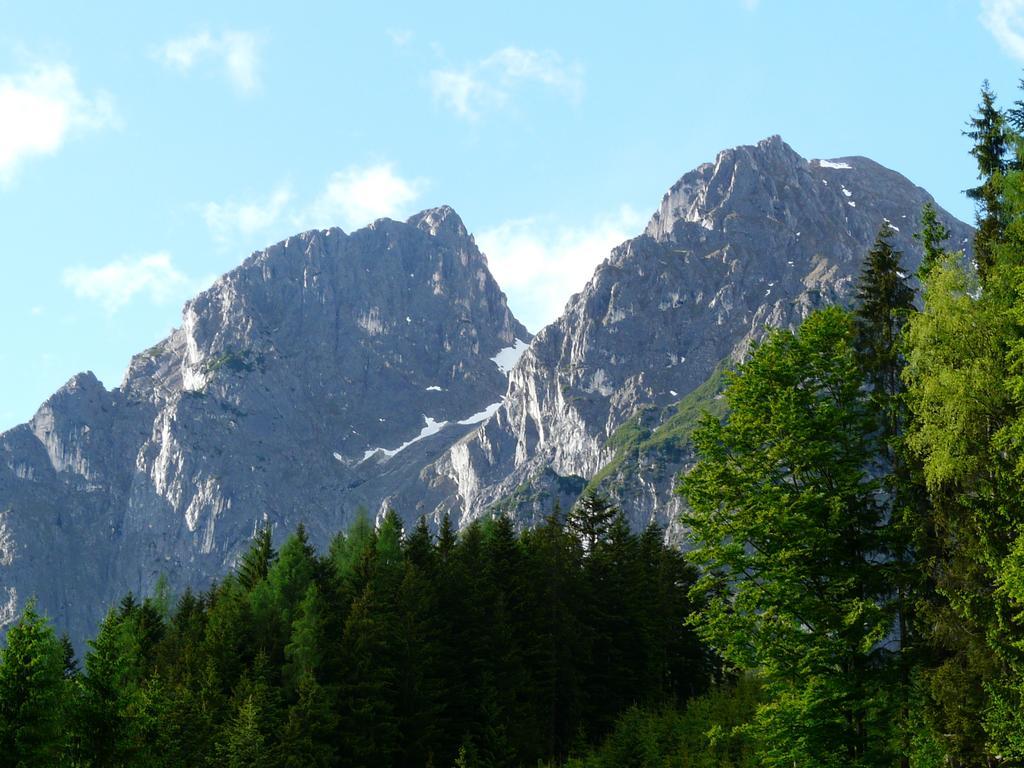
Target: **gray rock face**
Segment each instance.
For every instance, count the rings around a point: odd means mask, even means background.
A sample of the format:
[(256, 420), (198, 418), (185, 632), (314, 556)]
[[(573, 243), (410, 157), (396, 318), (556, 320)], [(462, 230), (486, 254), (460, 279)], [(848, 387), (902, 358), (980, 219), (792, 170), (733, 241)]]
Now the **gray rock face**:
[[(767, 328), (794, 326), (816, 307), (850, 300), (865, 254), (886, 217), (897, 231), (893, 243), (904, 252), (907, 271), (916, 270), (921, 252), (913, 238), (923, 204), (933, 198), (900, 175), (860, 156), (830, 161), (804, 160), (776, 135), (755, 145), (722, 151), (715, 160), (685, 175), (670, 189), (642, 235), (615, 248), (580, 294), (573, 296), (560, 319), (540, 332), (511, 375), (508, 396), (493, 418), (472, 435), (459, 442), (423, 474), (428, 491), (416, 490), (415, 497), (435, 500), (436, 516), (450, 509), (471, 520), (496, 507), (513, 511), (525, 524), (548, 512), (555, 497), (567, 505), (581, 486), (616, 456), (608, 441), (615, 431), (642, 408), (668, 415), (671, 405), (706, 380), (723, 359), (740, 360)], [(667, 526), (678, 517), (679, 501), (671, 495), (675, 478), (686, 457), (632, 457), (602, 485), (619, 502), (637, 528), (654, 521)], [(968, 248), (972, 229), (940, 210), (940, 217), (953, 231), (949, 247)]]
[(507, 391), (507, 375), (492, 358), (531, 339), (528, 332), (512, 315), (479, 250), (453, 210), (439, 207), (400, 223), (384, 219), (349, 235), (337, 229), (307, 232), (259, 252), (184, 307), (182, 327), (163, 342), (134, 358), (120, 388), (108, 393), (92, 374), (78, 375), (42, 406), (30, 423), (0, 435), (0, 621), (7, 621), (33, 593), (58, 626), (80, 639), (93, 630), (105, 607), (129, 590), (148, 591), (162, 572), (175, 588), (203, 586), (226, 572), (263, 520), (287, 531), (304, 522), (318, 545), (347, 524), (360, 504), (377, 511), (393, 488), (415, 481), (416, 472), (469, 430)]
[[(740, 359), (767, 327), (793, 325), (819, 305), (848, 300), (865, 253), (885, 216), (899, 229), (895, 239), (911, 271), (920, 257), (911, 236), (928, 193), (864, 157), (807, 162), (775, 136), (754, 146), (734, 148), (684, 176), (666, 195), (644, 233), (616, 248), (557, 321), (532, 338), (511, 313), (471, 236), (450, 207), (427, 210), (404, 223), (382, 220), (349, 235), (337, 229), (303, 233), (255, 254), (184, 307), (182, 328), (132, 361), (121, 387), (109, 392), (90, 373), (77, 376), (45, 403), (30, 422), (0, 435), (0, 627), (11, 620), (29, 596), (78, 642), (92, 633), (106, 608), (129, 590), (147, 592), (163, 572), (174, 589), (205, 586), (232, 565), (264, 520), (287, 532), (303, 521), (318, 546), (350, 522), (359, 505), (378, 515), (391, 505), (408, 520), (452, 514), (461, 524), (503, 508), (527, 526), (559, 499), (565, 506), (617, 455), (609, 437), (639, 413), (651, 430), (725, 358)], [(678, 510), (670, 489), (686, 455), (634, 455), (603, 473), (605, 484), (637, 525), (672, 521)], [(971, 229), (940, 211), (958, 247), (971, 237)]]

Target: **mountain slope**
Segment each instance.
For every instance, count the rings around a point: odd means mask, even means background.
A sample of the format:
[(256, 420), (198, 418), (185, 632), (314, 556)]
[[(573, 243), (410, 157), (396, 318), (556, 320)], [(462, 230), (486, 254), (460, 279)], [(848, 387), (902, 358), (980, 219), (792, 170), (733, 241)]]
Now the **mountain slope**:
[(182, 328), (133, 360), (120, 388), (108, 393), (92, 374), (78, 375), (44, 405), (30, 422), (0, 436), (0, 616), (8, 619), (29, 595), (38, 595), (41, 607), (76, 638), (91, 632), (99, 616), (89, 612), (129, 590), (149, 590), (162, 572), (175, 588), (205, 585), (225, 571), (264, 520), (287, 531), (304, 521), (317, 545), (348, 524), (360, 504), (376, 509), (391, 489), (414, 480), (417, 471), (470, 429), (506, 392), (506, 366), (531, 336), (512, 315), (479, 250), (454, 211), (438, 207), (402, 223), (384, 220), (349, 235), (337, 229), (307, 232), (258, 253), (185, 305)]
[[(805, 160), (776, 135), (757, 144), (723, 151), (716, 158), (682, 177), (666, 194), (643, 234), (615, 248), (581, 293), (571, 298), (562, 317), (539, 332), (511, 375), (509, 395), (489, 423), (454, 446), (424, 474), (424, 489), (415, 489), (407, 500), (430, 498), (436, 517), (450, 510), (473, 519), (498, 504), (528, 522), (547, 512), (554, 497), (570, 504), (572, 491), (593, 477), (620, 502), (637, 528), (651, 521), (672, 523), (680, 506), (671, 493), (674, 477), (687, 461), (679, 434), (644, 445), (645, 437), (623, 456), (622, 426), (639, 418), (638, 429), (650, 433), (672, 415), (674, 404), (707, 380), (724, 361), (739, 360), (767, 327), (793, 326), (816, 307), (849, 300), (864, 256), (885, 217), (891, 221), (908, 270), (915, 270), (921, 255), (912, 235), (924, 203), (933, 199), (902, 176), (866, 158), (852, 157), (831, 161)], [(940, 218), (952, 228), (951, 247), (967, 247), (973, 230), (940, 210)]]

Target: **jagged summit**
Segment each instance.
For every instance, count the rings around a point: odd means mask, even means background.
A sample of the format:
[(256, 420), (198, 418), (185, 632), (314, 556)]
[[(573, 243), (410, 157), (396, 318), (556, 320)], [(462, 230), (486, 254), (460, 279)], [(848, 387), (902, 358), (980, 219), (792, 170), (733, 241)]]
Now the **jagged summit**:
[[(45, 403), (30, 424), (0, 435), (0, 540), (11, 542), (11, 557), (0, 558), (0, 605), (20, 604), (33, 593), (58, 624), (80, 638), (93, 630), (101, 604), (127, 591), (145, 592), (163, 572), (175, 587), (201, 586), (226, 570), (264, 519), (288, 531), (303, 521), (318, 545), (347, 524), (361, 505), (373, 509), (496, 407), (506, 393), (508, 357), (532, 338), (510, 310), (483, 257), (454, 210), (447, 206), (427, 210), (405, 222), (383, 219), (349, 234), (337, 228), (299, 233), (257, 252), (184, 305), (181, 328), (133, 359), (120, 388), (109, 393), (91, 373), (79, 374)], [(46, 565), (62, 551), (60, 571)]]
[[(675, 518), (679, 502), (671, 494), (675, 475), (687, 459), (678, 449), (644, 458), (617, 456), (624, 439), (617, 430), (629, 421), (652, 431), (673, 412), (674, 404), (705, 381), (724, 360), (739, 360), (768, 327), (793, 326), (818, 306), (850, 300), (863, 258), (885, 218), (893, 224), (895, 246), (904, 252), (908, 271), (913, 271), (921, 255), (913, 234), (928, 193), (899, 174), (863, 157), (808, 161), (776, 135), (752, 145), (728, 149), (681, 177), (667, 192), (643, 234), (613, 249), (581, 292), (570, 300), (562, 317), (540, 331), (510, 378), (510, 392), (494, 416), (474, 435), (453, 447), (425, 475), (436, 515), (451, 509), (472, 520), (497, 505), (523, 521), (540, 518), (553, 497), (565, 504), (594, 476), (603, 476), (603, 489), (618, 500), (638, 528), (653, 520), (666, 524)], [(972, 229), (939, 209), (939, 216), (953, 230), (952, 246), (968, 246)], [(409, 494), (408, 504), (428, 494), (419, 487)], [(619, 470), (604, 471), (614, 460)]]
[(427, 209), (407, 219), (407, 223), (420, 229), (432, 236), (446, 236), (461, 239), (472, 239), (460, 217), (453, 208), (447, 205)]

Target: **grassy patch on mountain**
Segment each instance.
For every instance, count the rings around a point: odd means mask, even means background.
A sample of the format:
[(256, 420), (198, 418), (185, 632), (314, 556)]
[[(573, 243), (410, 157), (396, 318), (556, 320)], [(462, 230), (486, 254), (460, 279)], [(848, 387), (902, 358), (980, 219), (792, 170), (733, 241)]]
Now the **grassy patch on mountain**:
[(718, 397), (724, 387), (726, 366), (725, 362), (719, 364), (706, 381), (685, 396), (673, 406), (660, 409), (650, 405), (644, 406), (613, 432), (606, 445), (615, 450), (615, 455), (591, 480), (587, 488), (597, 490), (608, 480), (617, 476), (629, 462), (638, 462), (642, 457), (655, 454), (667, 461), (679, 461), (690, 444), (690, 435), (697, 425), (702, 414), (708, 412), (720, 417), (725, 413), (725, 402)]

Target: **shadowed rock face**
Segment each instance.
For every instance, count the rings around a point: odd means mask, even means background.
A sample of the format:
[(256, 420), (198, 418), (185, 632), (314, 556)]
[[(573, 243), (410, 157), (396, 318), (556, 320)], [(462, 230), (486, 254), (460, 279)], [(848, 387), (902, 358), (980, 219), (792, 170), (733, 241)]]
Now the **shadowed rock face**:
[[(539, 332), (511, 375), (508, 396), (495, 416), (476, 433), (455, 445), (422, 475), (438, 514), (449, 509), (474, 519), (497, 503), (527, 523), (548, 512), (555, 497), (567, 505), (582, 485), (614, 457), (608, 437), (642, 407), (667, 416), (671, 405), (703, 382), (723, 359), (740, 360), (767, 327), (792, 327), (814, 309), (830, 303), (850, 301), (864, 256), (886, 217), (896, 230), (895, 246), (904, 251), (907, 271), (915, 271), (921, 252), (913, 238), (923, 204), (933, 198), (900, 175), (860, 156), (830, 161), (804, 160), (776, 135), (755, 145), (722, 151), (715, 160), (683, 176), (664, 197), (643, 234), (614, 249), (582, 291), (570, 300), (561, 318)], [(671, 492), (677, 472), (686, 464), (686, 456), (632, 457), (601, 486), (618, 500), (635, 527), (673, 522), (681, 509)], [(952, 231), (950, 247), (967, 248), (973, 232), (968, 226), (939, 211)], [(413, 495), (422, 503), (425, 493), (418, 488)]]
[(462, 424), (502, 399), (508, 376), (491, 358), (531, 336), (512, 315), (479, 250), (453, 210), (438, 207), (402, 223), (384, 220), (349, 235), (337, 229), (307, 232), (259, 252), (184, 307), (182, 327), (158, 345), (134, 358), (120, 388), (108, 393), (92, 374), (78, 375), (42, 406), (31, 422), (0, 435), (0, 620), (9, 620), (33, 593), (59, 626), (78, 640), (92, 632), (105, 607), (129, 590), (146, 591), (165, 572), (174, 588), (205, 586), (234, 562), (256, 527), (266, 521), (287, 532), (303, 521), (318, 545), (347, 524), (361, 504), (375, 511), (394, 488), (414, 481), (417, 471), (475, 425)]
[[(256, 526), (268, 521), (284, 533), (304, 521), (316, 545), (347, 525), (361, 504), (377, 515), (391, 505), (406, 518), (473, 520), (499, 505), (528, 526), (557, 499), (568, 506), (587, 480), (614, 458), (608, 437), (641, 409), (660, 414), (706, 379), (722, 359), (740, 359), (767, 326), (792, 326), (819, 305), (850, 299), (856, 274), (884, 216), (893, 222), (910, 271), (920, 257), (911, 236), (928, 193), (866, 158), (807, 162), (775, 136), (754, 146), (732, 149), (684, 176), (666, 195), (643, 234), (614, 249), (560, 319), (541, 331), (507, 374), (531, 336), (511, 314), (473, 239), (448, 207), (427, 210), (404, 223), (382, 220), (349, 235), (337, 229), (304, 233), (259, 252), (184, 307), (182, 328), (133, 360), (120, 388), (108, 392), (90, 373), (77, 376), (45, 403), (30, 422), (0, 435), (0, 625), (10, 621), (29, 596), (78, 642), (93, 632), (106, 607), (129, 591), (148, 591), (163, 572), (173, 588), (204, 587), (236, 561)], [(687, 456), (631, 457), (605, 480), (636, 526), (673, 520), (679, 510), (670, 489)], [(958, 247), (971, 237), (971, 229), (941, 212)]]

